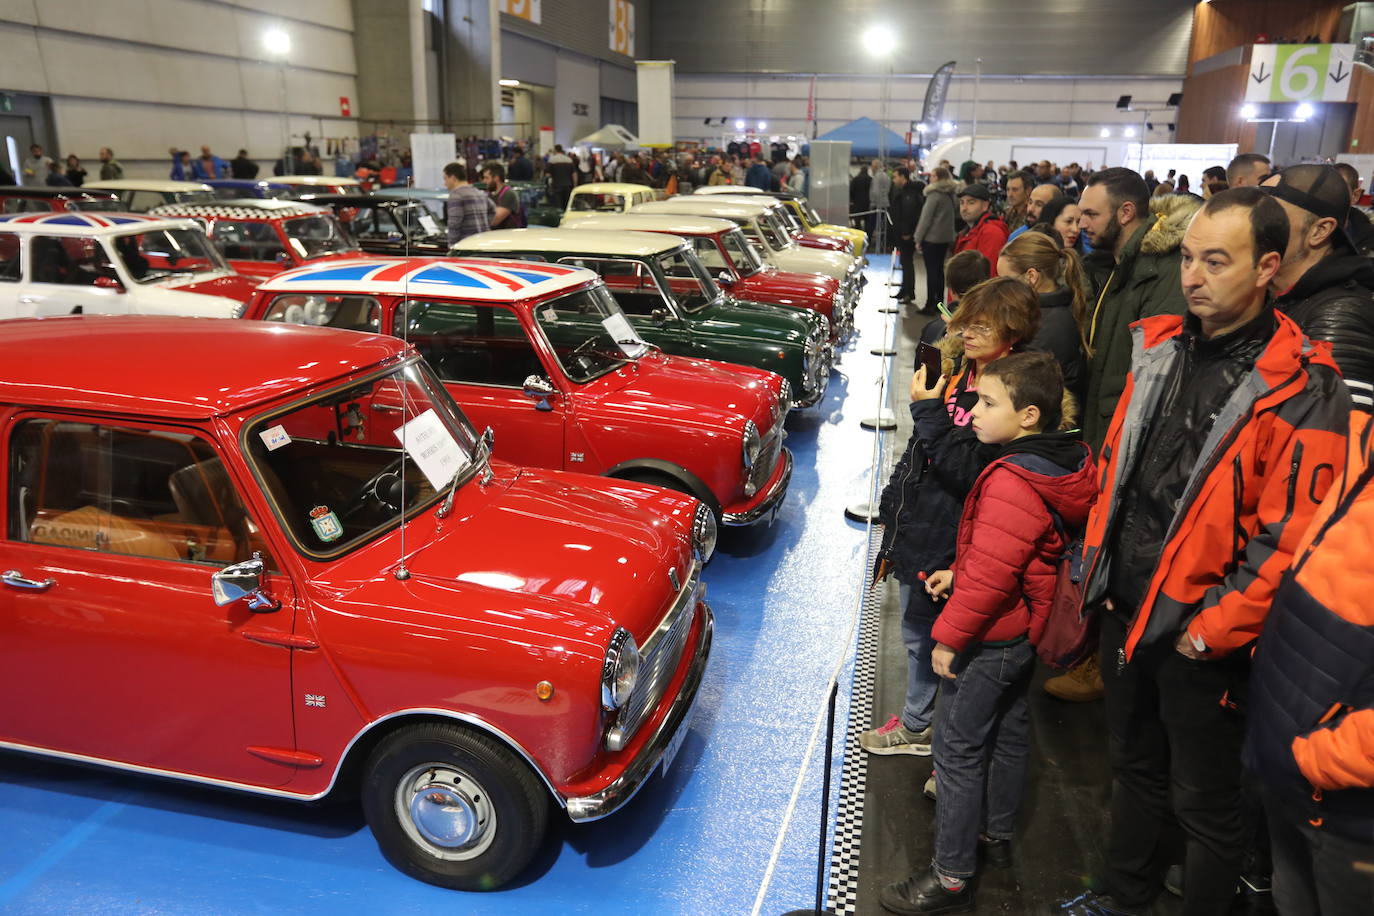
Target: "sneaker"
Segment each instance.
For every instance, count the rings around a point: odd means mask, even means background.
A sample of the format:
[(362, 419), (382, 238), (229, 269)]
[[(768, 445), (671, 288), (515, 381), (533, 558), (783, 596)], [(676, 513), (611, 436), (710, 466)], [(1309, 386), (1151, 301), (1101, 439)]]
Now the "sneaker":
[(1098, 662), (1098, 657), (1095, 652), (1078, 665), (1073, 667), (1063, 674), (1047, 680), (1044, 684), (1045, 691), (1056, 698), (1071, 702), (1087, 702), (1101, 699), (1104, 689)]
[(933, 726), (929, 726), (920, 732), (912, 732), (903, 726), (899, 716), (893, 715), (884, 725), (862, 733), (859, 739), (860, 746), (866, 751), (878, 755), (890, 755), (903, 754), (919, 756), (930, 756), (932, 752), (931, 746)]
[(887, 886), (881, 891), (879, 901), (884, 908), (891, 912), (912, 916), (916, 914), (935, 914), (968, 912), (973, 910), (974, 904), (971, 882), (966, 880), (962, 888), (956, 891), (945, 888), (932, 867), (923, 872)]
[(932, 801), (936, 801), (936, 775), (933, 771), (923, 786), (923, 796)]
[(1183, 897), (1183, 867), (1180, 863), (1169, 866), (1163, 879), (1163, 885), (1166, 891), (1175, 896), (1181, 898)]
[(1123, 905), (1110, 895), (1093, 892), (1087, 892), (1076, 897), (1059, 902), (1051, 912), (1063, 913), (1069, 916), (1143, 916), (1144, 910)]

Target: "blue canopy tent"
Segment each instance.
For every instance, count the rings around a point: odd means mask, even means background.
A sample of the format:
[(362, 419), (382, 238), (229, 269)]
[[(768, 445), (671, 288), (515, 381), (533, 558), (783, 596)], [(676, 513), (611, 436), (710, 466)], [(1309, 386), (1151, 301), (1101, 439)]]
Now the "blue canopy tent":
[(888, 157), (901, 158), (907, 156), (908, 144), (902, 136), (867, 117), (861, 117), (814, 139), (824, 141), (848, 141), (852, 144), (851, 155), (858, 158), (873, 158), (879, 155), (880, 142), (885, 145), (885, 153)]

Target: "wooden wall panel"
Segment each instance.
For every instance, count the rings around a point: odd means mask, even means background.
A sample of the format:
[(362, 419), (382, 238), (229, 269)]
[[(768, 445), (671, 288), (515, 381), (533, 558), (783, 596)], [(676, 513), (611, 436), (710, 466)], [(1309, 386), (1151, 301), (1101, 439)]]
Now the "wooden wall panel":
[(1349, 0), (1212, 0), (1196, 5), (1189, 59), (1189, 73), (1192, 63), (1239, 46), (1253, 44), (1256, 34), (1264, 34), (1270, 38), (1285, 37), (1302, 39), (1309, 35), (1317, 35), (1325, 42), (1333, 42), (1343, 6)]
[(1249, 61), (1243, 64), (1188, 77), (1184, 82), (1183, 97), (1178, 116), (1176, 143), (1240, 143), (1243, 129), (1249, 127), (1240, 116), (1239, 110), (1244, 93)]
[(1369, 154), (1374, 153), (1374, 100), (1374, 71), (1367, 66), (1357, 65), (1352, 78), (1352, 89), (1351, 98), (1360, 100), (1356, 107), (1351, 139), (1347, 147), (1349, 153)]

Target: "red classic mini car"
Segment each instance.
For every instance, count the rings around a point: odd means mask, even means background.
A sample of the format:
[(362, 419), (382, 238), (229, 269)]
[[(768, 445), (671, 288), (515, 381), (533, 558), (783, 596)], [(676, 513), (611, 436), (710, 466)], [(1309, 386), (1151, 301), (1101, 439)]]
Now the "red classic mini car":
[(307, 266), (266, 280), (245, 311), (245, 318), (392, 333), (414, 343), (477, 426), (491, 425), (502, 443), (502, 456), (523, 465), (583, 471), (668, 487), (697, 496), (726, 526), (771, 522), (786, 493), (792, 470), (791, 452), (783, 447), (783, 422), (792, 397), (785, 380), (770, 371), (664, 354), (641, 340), (598, 276), (589, 270), (534, 262), (445, 258), (389, 258)]
[[(300, 801), (356, 792), (380, 849), (396, 867), (424, 881), (459, 889), (491, 889), (518, 874), (541, 843), (551, 806), (577, 821), (595, 820), (620, 808), (679, 749), (709, 654), (713, 623), (698, 574), (716, 539), (711, 513), (690, 496), (620, 480), (520, 468), (493, 459), (490, 433), (478, 435), (415, 349), (390, 336), (246, 322), (90, 315), (8, 321), (0, 338), (0, 430), (5, 572), (0, 577), (0, 747)], [(128, 371), (130, 346), (158, 357)]]
[(235, 271), (242, 275), (261, 279), (307, 263), (367, 256), (348, 235), (331, 209), (293, 200), (265, 199), (244, 199), (207, 203), (171, 204), (153, 208), (148, 215), (194, 219), (204, 225), (209, 236)]

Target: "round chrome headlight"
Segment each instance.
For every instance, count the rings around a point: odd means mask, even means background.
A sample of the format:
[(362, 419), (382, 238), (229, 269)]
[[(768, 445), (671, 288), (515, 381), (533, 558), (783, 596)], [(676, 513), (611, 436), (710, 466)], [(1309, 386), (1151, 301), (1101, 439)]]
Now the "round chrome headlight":
[(692, 538), (693, 552), (703, 565), (712, 557), (717, 544), (718, 529), (714, 514), (704, 503), (698, 503), (693, 523)]
[(601, 682), (601, 701), (604, 709), (611, 711), (621, 708), (629, 699), (633, 692), (641, 664), (641, 657), (636, 643), (630, 631), (618, 626), (611, 638), (604, 661)]
[(746, 422), (744, 426), (742, 456), (745, 469), (752, 468), (754, 463), (757, 459), (761, 450), (761, 440), (756, 426), (751, 420)]

